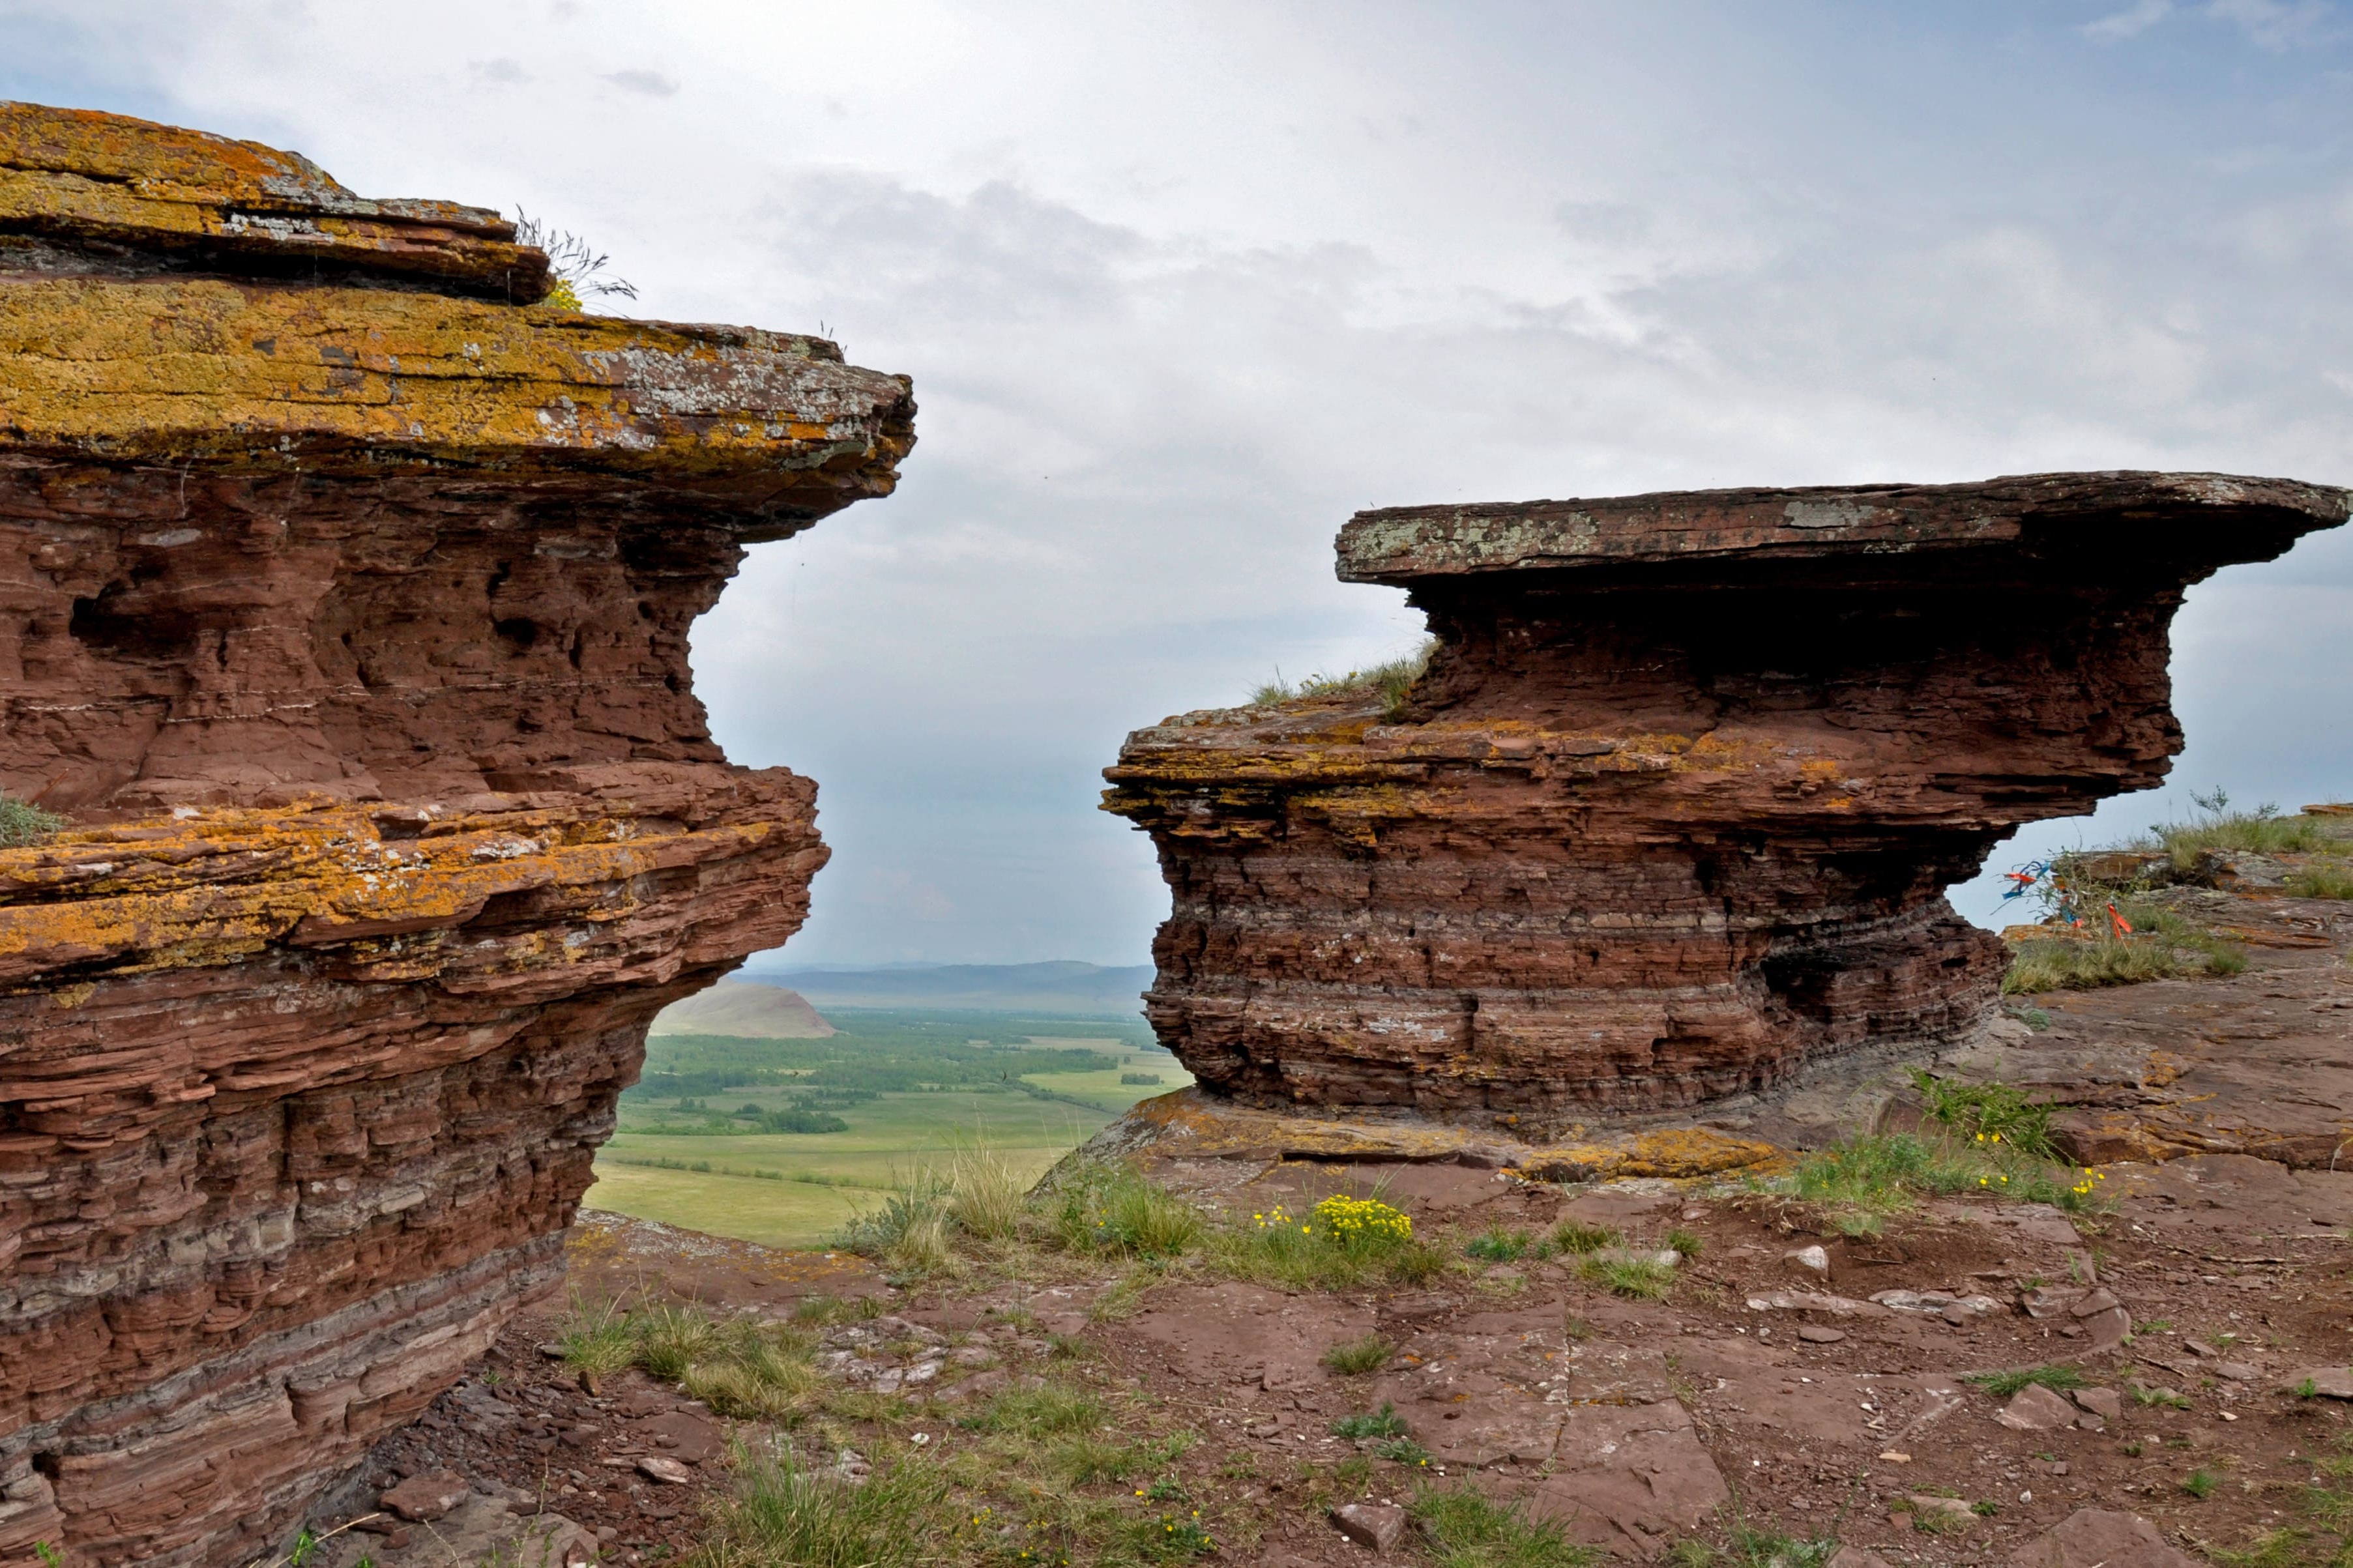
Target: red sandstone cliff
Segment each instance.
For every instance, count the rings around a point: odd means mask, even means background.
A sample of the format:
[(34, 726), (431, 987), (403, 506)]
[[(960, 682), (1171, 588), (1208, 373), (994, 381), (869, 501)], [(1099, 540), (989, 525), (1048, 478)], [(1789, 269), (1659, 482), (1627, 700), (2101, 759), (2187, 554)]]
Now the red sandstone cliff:
[(1152, 832), (1174, 899), (1147, 1010), (1161, 1037), (1212, 1093), (1263, 1104), (1408, 1108), (1441, 1118), (1548, 1121), (1590, 1110), (1653, 1111), (1786, 1082), (1804, 1065), (1870, 1047), (1926, 1050), (1967, 1037), (1996, 994), (2000, 944), (1955, 916), (1942, 895), (2021, 823), (2081, 813), (2105, 796), (2157, 784), (2181, 742), (2169, 705), (2168, 628), (2184, 587), (2229, 562), (2266, 559), (2348, 515), (2347, 492), (2281, 480), (2122, 473), (2041, 476), (1956, 486), (1726, 491), (1360, 513), (1338, 538), (1342, 578), (1406, 586), (1439, 643), (1401, 711), (1369, 691), (1175, 717), (1127, 738), (1104, 805)]
[(0, 103), (0, 788), (71, 816), (68, 831), (0, 858), (0, 1561), (28, 1561), (37, 1541), (89, 1563), (230, 1563), (260, 1551), (375, 1438), (428, 1403), (522, 1302), (558, 1278), (557, 1249), (655, 1012), (798, 929), (823, 848), (808, 780), (725, 763), (689, 684), (686, 635), (754, 542), (785, 538), (855, 500), (888, 493), (913, 437), (910, 388), (802, 335), (594, 318), (544, 307), (546, 262), (493, 213), (443, 203), (363, 201), (292, 153), (113, 117)]

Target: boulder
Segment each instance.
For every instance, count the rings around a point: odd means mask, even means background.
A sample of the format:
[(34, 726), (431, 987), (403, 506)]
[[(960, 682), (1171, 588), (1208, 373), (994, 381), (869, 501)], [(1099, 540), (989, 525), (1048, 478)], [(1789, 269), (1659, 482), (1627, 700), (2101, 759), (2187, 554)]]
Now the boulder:
[(1399, 1542), (1409, 1522), (1406, 1509), (1393, 1505), (1356, 1502), (1334, 1509), (1332, 1518), (1336, 1528), (1353, 1542), (1377, 1552), (1387, 1552)]
[(2042, 1384), (2030, 1384), (2016, 1394), (1996, 1418), (2002, 1425), (2021, 1431), (2044, 1431), (2063, 1428), (2074, 1424), (2078, 1412), (2066, 1399)]
[(2039, 1537), (2019, 1548), (2009, 1559), (2010, 1568), (2200, 1568), (2196, 1560), (2169, 1545), (2151, 1521), (2128, 1513), (2084, 1508)]

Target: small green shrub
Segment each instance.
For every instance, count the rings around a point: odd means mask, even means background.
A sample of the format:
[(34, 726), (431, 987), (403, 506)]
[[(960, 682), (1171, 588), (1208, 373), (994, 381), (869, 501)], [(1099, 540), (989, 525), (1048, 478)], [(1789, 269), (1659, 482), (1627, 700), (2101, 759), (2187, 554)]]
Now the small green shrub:
[(2220, 1477), (2213, 1471), (2201, 1468), (2193, 1471), (2180, 1482), (2182, 1490), (2196, 1499), (2202, 1500), (2211, 1495), (2220, 1484)]
[(1926, 1115), (1967, 1139), (1998, 1145), (2004, 1144), (2035, 1159), (2056, 1161), (2059, 1157), (2051, 1142), (2050, 1125), (2054, 1108), (2048, 1102), (2032, 1100), (2023, 1089), (2000, 1082), (1967, 1084), (1940, 1079), (1925, 1069), (1913, 1068), (1909, 1077), (1925, 1103)]
[(65, 817), (5, 794), (0, 794), (0, 848), (25, 847), (42, 842), (66, 826)]

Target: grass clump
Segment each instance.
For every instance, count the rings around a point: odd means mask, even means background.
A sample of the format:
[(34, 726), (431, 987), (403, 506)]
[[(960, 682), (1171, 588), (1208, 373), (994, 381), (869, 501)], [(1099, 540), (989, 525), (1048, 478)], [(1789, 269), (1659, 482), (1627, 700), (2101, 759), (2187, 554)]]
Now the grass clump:
[(2181, 1489), (2191, 1497), (2201, 1500), (2210, 1496), (2219, 1488), (2221, 1479), (2216, 1472), (2200, 1467), (2194, 1470), (2180, 1482)]
[(1421, 1283), (1445, 1270), (1446, 1259), (1412, 1236), (1411, 1220), (1400, 1212), (1376, 1200), (1337, 1196), (1324, 1199), (1305, 1216), (1293, 1215), (1282, 1204), (1251, 1216), (1250, 1225), (1219, 1231), (1211, 1238), (1210, 1258), (1213, 1266), (1232, 1277), (1293, 1289), (1345, 1289), (1384, 1277), (1403, 1283)]
[(1834, 1227), (1847, 1236), (1876, 1236), (1889, 1218), (1914, 1209), (1920, 1193), (1946, 1194), (1960, 1192), (1974, 1184), (1979, 1173), (1972, 1162), (1933, 1147), (1914, 1135), (1901, 1133), (1855, 1137), (1805, 1157), (1785, 1181), (1797, 1197), (1819, 1206)]
[(1426, 1538), (1431, 1558), (1441, 1568), (1589, 1568), (1600, 1561), (1594, 1549), (1568, 1539), (1559, 1527), (1530, 1520), (1520, 1503), (1500, 1504), (1468, 1484), (1445, 1488), (1423, 1487), (1411, 1500), (1410, 1508)]
[(1392, 721), (1403, 715), (1413, 685), (1422, 676), (1438, 644), (1435, 638), (1427, 639), (1413, 652), (1360, 669), (1351, 669), (1343, 674), (1313, 673), (1294, 684), (1280, 676), (1253, 689), (1251, 702), (1264, 707), (1306, 698), (1344, 695), (1363, 691), (1378, 691), (1384, 701), (1383, 718)]
[(1208, 1228), (1199, 1211), (1125, 1166), (1097, 1165), (1082, 1169), (1062, 1182), (1051, 1228), (1065, 1250), (1118, 1253), (1145, 1260), (1172, 1260), (1198, 1248)]
[(2155, 847), (2162, 847), (2177, 871), (2190, 871), (2206, 853), (2252, 853), (2274, 856), (2284, 853), (2307, 853), (2325, 847), (2329, 841), (2324, 821), (2311, 816), (2284, 816), (2275, 805), (2266, 803), (2251, 810), (2231, 810), (2228, 793), (2219, 788), (2206, 794), (2191, 794), (2199, 813), (2189, 821), (2158, 825), (2151, 831)]
[(702, 1542), (683, 1562), (692, 1568), (911, 1568), (938, 1562), (940, 1546), (961, 1533), (946, 1482), (934, 1468), (915, 1459), (875, 1469), (860, 1485), (799, 1468), (788, 1455), (768, 1459), (738, 1453), (733, 1492), (712, 1509)]
[(1377, 1336), (1366, 1336), (1361, 1339), (1335, 1345), (1324, 1352), (1321, 1359), (1324, 1366), (1344, 1375), (1363, 1375), (1377, 1371), (1390, 1361), (1395, 1353), (1394, 1348)]
[(2353, 864), (2340, 859), (2328, 859), (2312, 862), (2292, 872), (2285, 884), (2285, 891), (2292, 897), (2326, 900), (2353, 900)]
[(808, 1361), (816, 1342), (804, 1329), (746, 1317), (720, 1319), (691, 1304), (663, 1303), (629, 1312), (613, 1300), (591, 1304), (576, 1301), (556, 1341), (565, 1361), (593, 1392), (598, 1380), (634, 1365), (709, 1404), (720, 1414), (736, 1418), (781, 1419), (798, 1414), (821, 1381)]
[(65, 817), (5, 794), (0, 794), (0, 848), (25, 847), (42, 842), (66, 826)]
[(2033, 1384), (2062, 1393), (2086, 1386), (2086, 1379), (2076, 1368), (2061, 1365), (2044, 1365), (2035, 1367), (1968, 1375), (1961, 1379), (1997, 1397), (2008, 1398)]
[(987, 1432), (1014, 1434), (1032, 1440), (1092, 1432), (1101, 1426), (1105, 1415), (1101, 1402), (1083, 1389), (1050, 1383), (1038, 1387), (1018, 1387), (1003, 1391), (994, 1397), (977, 1418), (979, 1428)]
[(1499, 1263), (1515, 1262), (1535, 1251), (1541, 1257), (1537, 1242), (1528, 1231), (1498, 1224), (1469, 1240), (1463, 1247), (1468, 1256), (1482, 1262)]
[(1605, 1258), (1597, 1255), (1587, 1257), (1578, 1268), (1581, 1277), (1624, 1298), (1646, 1300), (1662, 1300), (1671, 1292), (1675, 1279), (1675, 1268), (1652, 1258)]
[(1671, 1568), (1822, 1568), (1838, 1550), (1837, 1541), (1806, 1542), (1776, 1531), (1738, 1524), (1732, 1528), (1728, 1545), (1721, 1550), (1695, 1538), (1675, 1542), (1662, 1561)]
[(1999, 1082), (1965, 1085), (1938, 1079), (1926, 1069), (1914, 1068), (1909, 1076), (1923, 1099), (1926, 1117), (1977, 1142), (2008, 1146), (2033, 1158), (2052, 1161), (2059, 1159), (2051, 1141), (2050, 1124), (2053, 1108), (2047, 1102), (2031, 1100), (2023, 1089)]
[(1399, 1438), (1406, 1435), (1407, 1427), (1403, 1418), (1397, 1414), (1392, 1404), (1385, 1401), (1377, 1412), (1355, 1415), (1334, 1420), (1329, 1430), (1335, 1436), (1352, 1440), (1366, 1438)]
[(1664, 1246), (1687, 1259), (1698, 1258), (1705, 1248), (1704, 1239), (1696, 1233), (1681, 1226), (1668, 1229), (1663, 1238)]
[(1554, 1231), (1551, 1240), (1554, 1246), (1561, 1254), (1581, 1256), (1593, 1253), (1620, 1241), (1620, 1234), (1615, 1228), (1591, 1225), (1572, 1219), (1564, 1222)]

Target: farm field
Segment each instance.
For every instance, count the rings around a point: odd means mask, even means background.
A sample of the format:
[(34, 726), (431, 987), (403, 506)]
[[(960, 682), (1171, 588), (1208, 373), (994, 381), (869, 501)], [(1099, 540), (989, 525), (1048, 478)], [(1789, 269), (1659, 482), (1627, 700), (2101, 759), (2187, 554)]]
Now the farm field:
[[(917, 1171), (983, 1142), (1034, 1178), (1139, 1099), (1171, 1091), (1192, 1080), (1134, 1020), (1028, 1019), (1019, 1016), (844, 1013), (832, 1018), (842, 1033), (819, 1040), (661, 1036), (650, 1040), (644, 1080), (622, 1097), (618, 1132), (600, 1153), (586, 1205), (778, 1247), (818, 1247), (847, 1220), (896, 1191)], [(832, 1131), (771, 1131), (776, 1119), (794, 1117)], [(1121, 1084), (1122, 1075), (1155, 1074), (1158, 1085)]]

